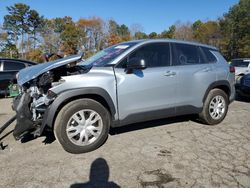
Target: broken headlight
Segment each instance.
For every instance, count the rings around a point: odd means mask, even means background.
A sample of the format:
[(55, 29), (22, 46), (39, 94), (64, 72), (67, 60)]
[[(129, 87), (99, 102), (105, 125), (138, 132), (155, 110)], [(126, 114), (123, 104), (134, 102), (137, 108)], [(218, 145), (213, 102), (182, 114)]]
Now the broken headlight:
[(48, 100), (49, 99), (53, 99), (57, 96), (56, 93), (52, 92), (54, 91), (48, 90), (47, 95)]

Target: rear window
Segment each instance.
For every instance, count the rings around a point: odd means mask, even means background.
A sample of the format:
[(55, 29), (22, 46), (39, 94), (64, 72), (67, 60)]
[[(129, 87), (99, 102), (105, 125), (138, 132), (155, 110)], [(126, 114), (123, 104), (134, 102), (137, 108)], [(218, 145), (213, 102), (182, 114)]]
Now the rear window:
[(207, 63), (214, 63), (218, 60), (216, 58), (211, 51), (207, 48), (202, 48), (203, 51), (207, 61), (209, 62)]
[(25, 68), (25, 64), (24, 63), (20, 63), (12, 61), (5, 61), (4, 64), (4, 71), (13, 71), (11, 70), (15, 71)]

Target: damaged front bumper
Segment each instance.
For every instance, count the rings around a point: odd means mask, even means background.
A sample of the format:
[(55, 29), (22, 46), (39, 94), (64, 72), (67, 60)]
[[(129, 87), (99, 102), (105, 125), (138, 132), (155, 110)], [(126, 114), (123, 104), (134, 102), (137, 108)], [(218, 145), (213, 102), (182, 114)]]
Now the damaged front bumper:
[(33, 119), (33, 115), (31, 111), (32, 98), (29, 93), (23, 92), (25, 93), (23, 93), (15, 98), (14, 98), (12, 107), (13, 109), (16, 113), (16, 125), (14, 130), (13, 133), (14, 138), (17, 140), (21, 139), (26, 133), (31, 133), (35, 136), (40, 136), (42, 132), (41, 129), (42, 120), (38, 120), (34, 121)]

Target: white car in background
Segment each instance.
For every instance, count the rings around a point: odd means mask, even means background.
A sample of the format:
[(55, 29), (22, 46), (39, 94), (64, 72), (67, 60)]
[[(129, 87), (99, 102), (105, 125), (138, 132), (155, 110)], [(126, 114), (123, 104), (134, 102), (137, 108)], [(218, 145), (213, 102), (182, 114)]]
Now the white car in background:
[(250, 72), (250, 58), (239, 58), (237, 59), (233, 59), (231, 65), (235, 67), (235, 74), (236, 76), (241, 75), (243, 75), (249, 72)]

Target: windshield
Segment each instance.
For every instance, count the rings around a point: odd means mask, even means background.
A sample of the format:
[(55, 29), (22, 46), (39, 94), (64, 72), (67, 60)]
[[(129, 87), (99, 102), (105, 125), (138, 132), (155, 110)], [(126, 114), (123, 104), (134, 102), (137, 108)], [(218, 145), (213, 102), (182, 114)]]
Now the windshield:
[(130, 42), (126, 43), (122, 43), (117, 45), (112, 46), (97, 53), (91, 57), (84, 61), (78, 64), (80, 65), (87, 66), (91, 66), (100, 67), (108, 65), (113, 60), (127, 50), (136, 44), (138, 43), (136, 42)]
[(237, 67), (248, 67), (248, 66), (250, 62), (250, 60), (232, 60), (232, 64), (230, 65)]

